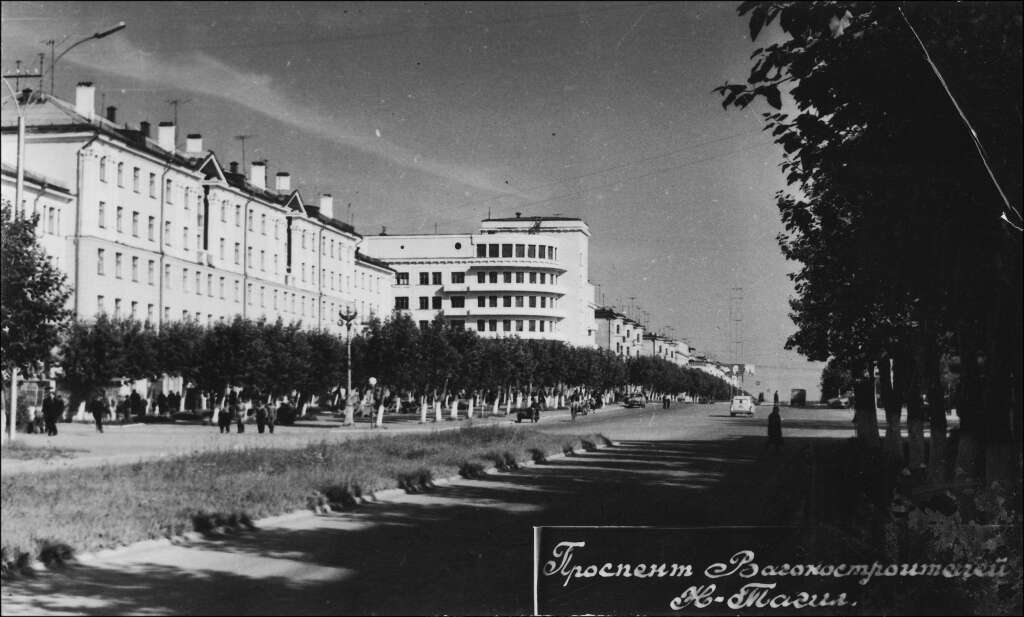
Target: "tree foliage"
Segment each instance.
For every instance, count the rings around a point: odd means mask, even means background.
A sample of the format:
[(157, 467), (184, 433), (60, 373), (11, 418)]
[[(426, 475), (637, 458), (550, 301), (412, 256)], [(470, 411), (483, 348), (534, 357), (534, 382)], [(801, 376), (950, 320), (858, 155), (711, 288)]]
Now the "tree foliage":
[(14, 213), (10, 204), (4, 202), (0, 216), (0, 279), (0, 322), (2, 326), (2, 340), (0, 354), (5, 372), (16, 367), (24, 373), (32, 373), (51, 360), (51, 351), (59, 342), (60, 333), (67, 326), (72, 314), (65, 306), (71, 292), (66, 283), (66, 278), (50, 261), (36, 239), (38, 216), (25, 217)]

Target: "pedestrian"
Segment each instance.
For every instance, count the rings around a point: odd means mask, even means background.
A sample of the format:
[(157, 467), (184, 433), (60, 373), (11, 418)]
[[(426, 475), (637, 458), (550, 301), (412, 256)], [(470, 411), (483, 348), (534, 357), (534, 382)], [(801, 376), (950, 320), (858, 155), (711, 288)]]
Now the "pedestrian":
[(103, 417), (107, 412), (107, 403), (104, 399), (101, 392), (96, 392), (88, 405), (90, 413), (93, 415), (97, 432), (103, 433)]
[(267, 427), (270, 433), (273, 434), (277, 418), (277, 412), (273, 405), (274, 404), (268, 404), (266, 411), (266, 417)]
[(256, 407), (255, 414), (258, 432), (260, 434), (264, 433), (267, 423), (267, 406), (260, 402), (255, 402)]
[(768, 418), (768, 440), (766, 447), (775, 445), (775, 453), (780, 453), (783, 442), (781, 422), (779, 407), (775, 405)]
[(59, 413), (57, 403), (53, 396), (51, 388), (48, 385), (45, 389), (45, 395), (42, 404), (42, 413), (45, 425), (46, 433), (49, 436), (57, 436), (57, 429), (56, 422)]
[(133, 387), (129, 399), (129, 414), (137, 417), (144, 414), (144, 404), (141, 395)]
[(167, 396), (161, 391), (159, 395), (157, 396), (156, 401), (157, 414), (162, 416), (167, 409)]
[(669, 395), (665, 394), (663, 398), (663, 408), (665, 409), (669, 409), (670, 407), (670, 403), (671, 399), (670, 399)]
[(235, 414), (235, 418), (237, 430), (237, 433), (243, 433), (245, 429), (245, 422), (247, 411), (244, 407), (239, 406)]
[(531, 419), (533, 423), (539, 422), (540, 406), (537, 397), (531, 397), (531, 403), (530, 407), (531, 413)]

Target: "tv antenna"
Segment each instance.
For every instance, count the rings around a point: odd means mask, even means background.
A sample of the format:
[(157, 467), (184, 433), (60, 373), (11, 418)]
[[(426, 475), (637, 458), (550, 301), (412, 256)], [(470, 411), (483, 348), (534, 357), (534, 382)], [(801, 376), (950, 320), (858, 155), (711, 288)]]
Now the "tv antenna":
[(245, 135), (237, 135), (233, 137), (241, 142), (241, 151), (242, 149), (241, 157), (242, 169), (244, 174), (246, 161), (245, 158), (245, 140), (256, 137), (258, 136), (254, 134), (247, 134)]
[(183, 105), (192, 101), (192, 99), (171, 99), (166, 101), (173, 109), (173, 120), (175, 127), (179, 127), (178, 120), (178, 113), (179, 105)]

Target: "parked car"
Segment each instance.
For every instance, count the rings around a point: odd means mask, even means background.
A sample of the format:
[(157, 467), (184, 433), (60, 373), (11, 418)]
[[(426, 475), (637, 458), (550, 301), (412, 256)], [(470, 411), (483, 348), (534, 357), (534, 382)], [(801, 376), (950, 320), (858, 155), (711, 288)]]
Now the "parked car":
[(519, 423), (524, 419), (529, 420), (535, 423), (535, 422), (539, 421), (539, 408), (535, 410), (528, 407), (524, 408), (520, 408), (516, 410), (516, 422)]
[(827, 400), (828, 407), (835, 409), (843, 409), (852, 407), (852, 396), (848, 395), (844, 395)]
[(730, 416), (734, 416), (738, 414), (744, 414), (748, 416), (753, 416), (755, 411), (756, 404), (752, 396), (733, 396), (730, 408)]
[(631, 396), (626, 399), (624, 403), (624, 407), (628, 408), (637, 407), (646, 407), (647, 400), (642, 396)]

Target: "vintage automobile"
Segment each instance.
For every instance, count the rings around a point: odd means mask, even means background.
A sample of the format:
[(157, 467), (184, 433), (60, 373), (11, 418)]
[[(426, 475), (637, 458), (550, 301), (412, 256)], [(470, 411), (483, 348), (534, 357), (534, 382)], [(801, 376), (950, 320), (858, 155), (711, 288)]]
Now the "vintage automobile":
[(624, 407), (628, 408), (637, 407), (646, 407), (647, 400), (642, 396), (635, 395), (627, 398), (624, 402)]
[(535, 423), (535, 422), (539, 421), (539, 408), (535, 410), (528, 407), (524, 408), (520, 408), (516, 410), (516, 422), (519, 423), (525, 419)]
[(755, 411), (756, 404), (752, 396), (742, 395), (744, 396), (733, 396), (730, 408), (730, 416), (734, 416), (738, 414), (744, 414), (748, 416), (753, 416)]

